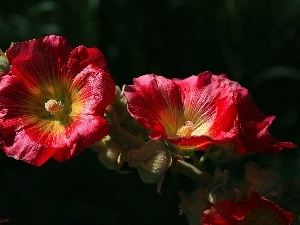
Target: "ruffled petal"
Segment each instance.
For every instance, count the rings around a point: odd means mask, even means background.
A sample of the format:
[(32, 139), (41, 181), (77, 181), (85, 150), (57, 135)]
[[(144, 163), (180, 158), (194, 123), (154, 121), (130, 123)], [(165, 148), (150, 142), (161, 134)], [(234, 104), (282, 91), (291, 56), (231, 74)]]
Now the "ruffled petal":
[(238, 222), (244, 219), (245, 213), (242, 207), (238, 205), (238, 204), (231, 200), (226, 199), (219, 202), (214, 205), (208, 210), (204, 211), (202, 222), (203, 225), (236, 225), (240, 224)]
[(62, 66), (67, 62), (71, 49), (64, 38), (57, 36), (52, 35), (46, 37), (43, 39), (34, 39), (29, 41), (16, 43), (11, 48), (6, 51), (7, 56), (12, 65), (11, 70), (12, 74), (16, 75), (21, 79), (25, 86), (31, 88), (33, 92), (37, 90), (41, 86), (48, 86), (51, 84), (55, 87), (60, 85), (59, 81), (59, 77), (62, 76), (61, 71)]
[(275, 154), (281, 152), (285, 148), (294, 148), (297, 146), (291, 142), (281, 142), (276, 139), (273, 135), (269, 133), (269, 129), (272, 123), (276, 116), (265, 116), (261, 110), (258, 107), (250, 95), (247, 89), (240, 87), (236, 82), (230, 81), (226, 81), (232, 89), (234, 95), (234, 99), (236, 103), (238, 111), (239, 117), (240, 128), (237, 136), (234, 140), (236, 147), (237, 151), (244, 154), (247, 153), (249, 154), (259, 152), (271, 154)]
[(243, 207), (248, 213), (244, 223), (246, 225), (250, 225), (256, 222), (256, 224), (260, 224), (271, 225), (275, 224), (278, 225), (290, 225), (295, 217), (293, 213), (290, 212), (279, 207), (279, 206), (272, 202), (261, 196), (256, 192), (252, 192), (250, 196), (249, 200), (242, 200), (242, 203)]
[(27, 135), (26, 130), (21, 130), (17, 132), (12, 132), (8, 134), (1, 138), (1, 146), (7, 156), (12, 157), (18, 160), (22, 160), (32, 165), (39, 166), (46, 162), (55, 152), (57, 149), (49, 147), (39, 143), (37, 143), (35, 139), (32, 139), (30, 135)]
[(290, 142), (280, 142), (273, 136), (268, 131), (272, 123), (276, 116), (269, 116), (259, 123), (255, 123), (251, 121), (243, 121), (242, 131), (241, 131), (239, 136), (239, 140), (236, 140), (237, 146), (237, 150), (241, 152), (244, 148), (248, 153), (262, 152), (270, 154), (275, 154), (281, 152), (285, 148), (294, 148), (297, 146)]
[(75, 75), (79, 73), (85, 68), (90, 65), (94, 65), (94, 66), (104, 70), (108, 73), (107, 63), (105, 58), (102, 52), (99, 50), (95, 48), (87, 48), (83, 46), (79, 46), (74, 49), (70, 54), (69, 60), (67, 65), (68, 73), (69, 76)]
[(86, 147), (92, 145), (95, 141), (99, 141), (108, 133), (109, 127), (107, 121), (103, 117), (90, 115), (81, 115), (72, 119), (74, 120), (66, 129), (62, 137), (61, 137), (65, 144), (63, 148), (57, 150), (53, 156), (54, 159), (61, 162), (65, 161), (74, 156), (78, 154)]

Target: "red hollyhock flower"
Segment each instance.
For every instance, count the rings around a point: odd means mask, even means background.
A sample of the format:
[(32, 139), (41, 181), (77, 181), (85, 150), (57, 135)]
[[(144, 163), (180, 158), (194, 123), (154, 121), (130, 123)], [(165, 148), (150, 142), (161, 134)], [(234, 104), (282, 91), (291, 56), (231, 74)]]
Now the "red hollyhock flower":
[(262, 197), (256, 192), (252, 192), (250, 196), (249, 200), (241, 200), (241, 203), (236, 203), (231, 200), (223, 200), (219, 202), (214, 205), (208, 210), (204, 211), (201, 225), (263, 225), (290, 225), (294, 219), (294, 215), (290, 212), (283, 209), (274, 203)]
[(265, 117), (255, 104), (247, 90), (234, 81), (230, 81), (224, 74), (219, 76), (213, 74), (209, 72), (204, 72), (196, 76), (192, 76), (183, 80), (176, 79), (172, 80), (152, 74), (145, 75), (138, 78), (134, 79), (134, 85), (126, 86), (125, 93), (128, 103), (128, 109), (130, 113), (139, 123), (152, 131), (151, 138), (157, 139), (164, 138), (181, 150), (204, 150), (209, 146), (215, 144), (234, 143), (235, 151), (243, 154), (257, 152), (277, 153), (285, 147), (291, 148), (296, 146), (289, 142), (279, 142), (267, 131), (275, 116)]
[(105, 136), (108, 132), (108, 124), (103, 116), (106, 108), (114, 99), (115, 84), (108, 71), (103, 54), (97, 48), (87, 48), (80, 46), (72, 50), (64, 38), (52, 35), (44, 38), (17, 43), (7, 50), (6, 54), (11, 64), (11, 70), (0, 78), (0, 121), (1, 147), (7, 155), (27, 162), (34, 165), (41, 165), (51, 157), (59, 161), (64, 161), (77, 154), (89, 145)]
[(235, 137), (238, 131), (238, 112), (232, 97), (227, 94), (228, 88), (224, 84), (213, 79), (213, 74), (206, 72), (196, 76), (192, 76), (183, 80), (172, 80), (152, 74), (142, 76), (138, 78), (134, 79), (134, 85), (127, 86), (125, 90), (125, 94), (128, 104), (128, 109), (130, 113), (139, 123), (152, 131), (150, 138), (157, 139), (165, 138), (168, 142), (173, 144), (182, 150), (193, 150), (198, 149), (205, 150), (210, 144), (223, 143), (228, 141)]

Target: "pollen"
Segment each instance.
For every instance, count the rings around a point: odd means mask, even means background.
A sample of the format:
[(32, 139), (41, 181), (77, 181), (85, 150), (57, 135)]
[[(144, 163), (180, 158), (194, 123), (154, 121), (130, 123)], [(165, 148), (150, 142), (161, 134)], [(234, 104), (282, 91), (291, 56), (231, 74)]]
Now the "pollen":
[(57, 100), (51, 99), (49, 100), (45, 103), (45, 109), (53, 115), (57, 114), (63, 111), (63, 105), (60, 100), (59, 103)]
[(177, 131), (176, 135), (180, 137), (187, 137), (191, 136), (191, 135), (194, 130), (194, 126), (193, 122), (189, 121), (186, 121), (184, 125), (180, 128)]

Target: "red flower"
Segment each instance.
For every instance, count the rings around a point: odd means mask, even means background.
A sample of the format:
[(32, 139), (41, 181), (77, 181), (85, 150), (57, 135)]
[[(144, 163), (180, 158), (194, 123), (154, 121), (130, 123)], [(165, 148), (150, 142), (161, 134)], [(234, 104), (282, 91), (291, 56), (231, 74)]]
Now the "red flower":
[(210, 72), (205, 72), (196, 76), (192, 76), (183, 80), (172, 80), (156, 75), (145, 75), (138, 78), (134, 79), (134, 85), (127, 86), (125, 90), (125, 95), (128, 102), (128, 109), (130, 113), (139, 123), (152, 131), (150, 138), (157, 139), (165, 138), (168, 142), (173, 144), (182, 150), (192, 150), (199, 149), (204, 150), (211, 144), (228, 142), (237, 135), (238, 127), (238, 115), (236, 107), (232, 97), (227, 94), (228, 88), (222, 83), (215, 80)]
[(295, 147), (294, 143), (286, 142), (279, 142), (267, 131), (275, 116), (265, 117), (255, 104), (247, 90), (237, 83), (228, 79), (224, 74), (219, 76), (213, 74), (209, 72), (205, 72), (196, 76), (192, 76), (183, 80), (176, 79), (172, 80), (152, 74), (145, 75), (138, 78), (134, 79), (134, 85), (126, 86), (125, 93), (128, 103), (128, 109), (130, 113), (139, 123), (152, 131), (151, 138), (158, 139), (164, 138), (178, 149), (183, 150), (205, 150), (209, 145), (218, 144), (222, 149), (222, 144), (229, 143), (233, 143), (234, 151), (244, 154), (258, 152), (276, 153), (280, 151), (285, 147), (290, 148)]
[(114, 99), (115, 85), (107, 69), (106, 62), (102, 53), (97, 48), (87, 48), (80, 46), (72, 50), (64, 38), (52, 35), (44, 38), (17, 43), (7, 50), (6, 54), (11, 64), (11, 70), (0, 79), (0, 121), (1, 147), (8, 156), (23, 160), (31, 164), (40, 165), (52, 157), (59, 161), (64, 161), (77, 154), (89, 145), (105, 136), (108, 132), (108, 124), (103, 116), (106, 108)]
[(281, 208), (277, 205), (270, 201), (262, 197), (256, 192), (252, 192), (250, 196), (249, 200), (243, 200), (242, 199), (240, 203), (236, 203), (231, 200), (223, 200), (219, 202), (214, 205), (208, 210), (204, 211), (201, 225), (263, 225), (290, 225), (294, 219), (294, 215), (292, 213)]

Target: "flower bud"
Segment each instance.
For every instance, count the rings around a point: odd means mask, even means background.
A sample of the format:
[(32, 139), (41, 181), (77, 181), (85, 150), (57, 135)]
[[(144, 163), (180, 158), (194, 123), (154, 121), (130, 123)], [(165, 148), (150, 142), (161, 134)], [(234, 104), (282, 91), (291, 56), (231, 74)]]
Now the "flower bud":
[(208, 188), (208, 200), (213, 204), (225, 199), (229, 199), (236, 202), (242, 197), (242, 191), (234, 185), (230, 178), (229, 173), (226, 169), (223, 173), (218, 167), (215, 171), (215, 174), (213, 182)]
[(5, 72), (9, 70), (10, 69), (10, 65), (8, 60), (6, 56), (2, 51), (0, 48), (0, 75)]
[(132, 134), (144, 140), (148, 139), (150, 131), (144, 127), (143, 127), (133, 118), (130, 115), (127, 108), (127, 102), (124, 95), (124, 91), (125, 85), (124, 85), (121, 90), (119, 86), (116, 86), (115, 91), (115, 98), (113, 103), (108, 107), (106, 112), (108, 117), (111, 117), (110, 120), (113, 121), (114, 125), (120, 125)]
[(245, 182), (244, 191), (245, 197), (249, 197), (251, 192), (254, 191), (261, 193), (259, 194), (266, 197), (271, 196), (276, 196), (280, 198), (281, 194), (280, 175), (278, 171), (273, 168), (269, 167), (263, 168), (259, 166), (255, 163), (250, 161), (251, 162), (246, 163), (245, 166)]
[(100, 141), (93, 144), (93, 145), (89, 148), (98, 153), (98, 157), (101, 163), (107, 168), (111, 170), (119, 170), (124, 163), (124, 158), (122, 153), (123, 151), (123, 146), (118, 141), (113, 139), (109, 136), (107, 136)]
[(115, 93), (115, 99), (112, 105), (114, 109), (117, 114), (118, 120), (118, 122), (122, 122), (129, 118), (130, 116), (127, 109), (127, 103), (123, 93), (123, 89), (122, 87), (122, 91), (119, 86), (116, 86)]
[[(141, 148), (136, 150), (132, 150), (128, 152), (127, 156), (127, 160), (129, 165), (136, 168), (143, 182), (148, 183), (158, 183), (158, 186), (162, 181), (166, 171), (170, 166), (172, 160), (167, 147), (163, 141), (155, 140), (150, 140)], [(159, 185), (158, 190), (159, 192)]]

